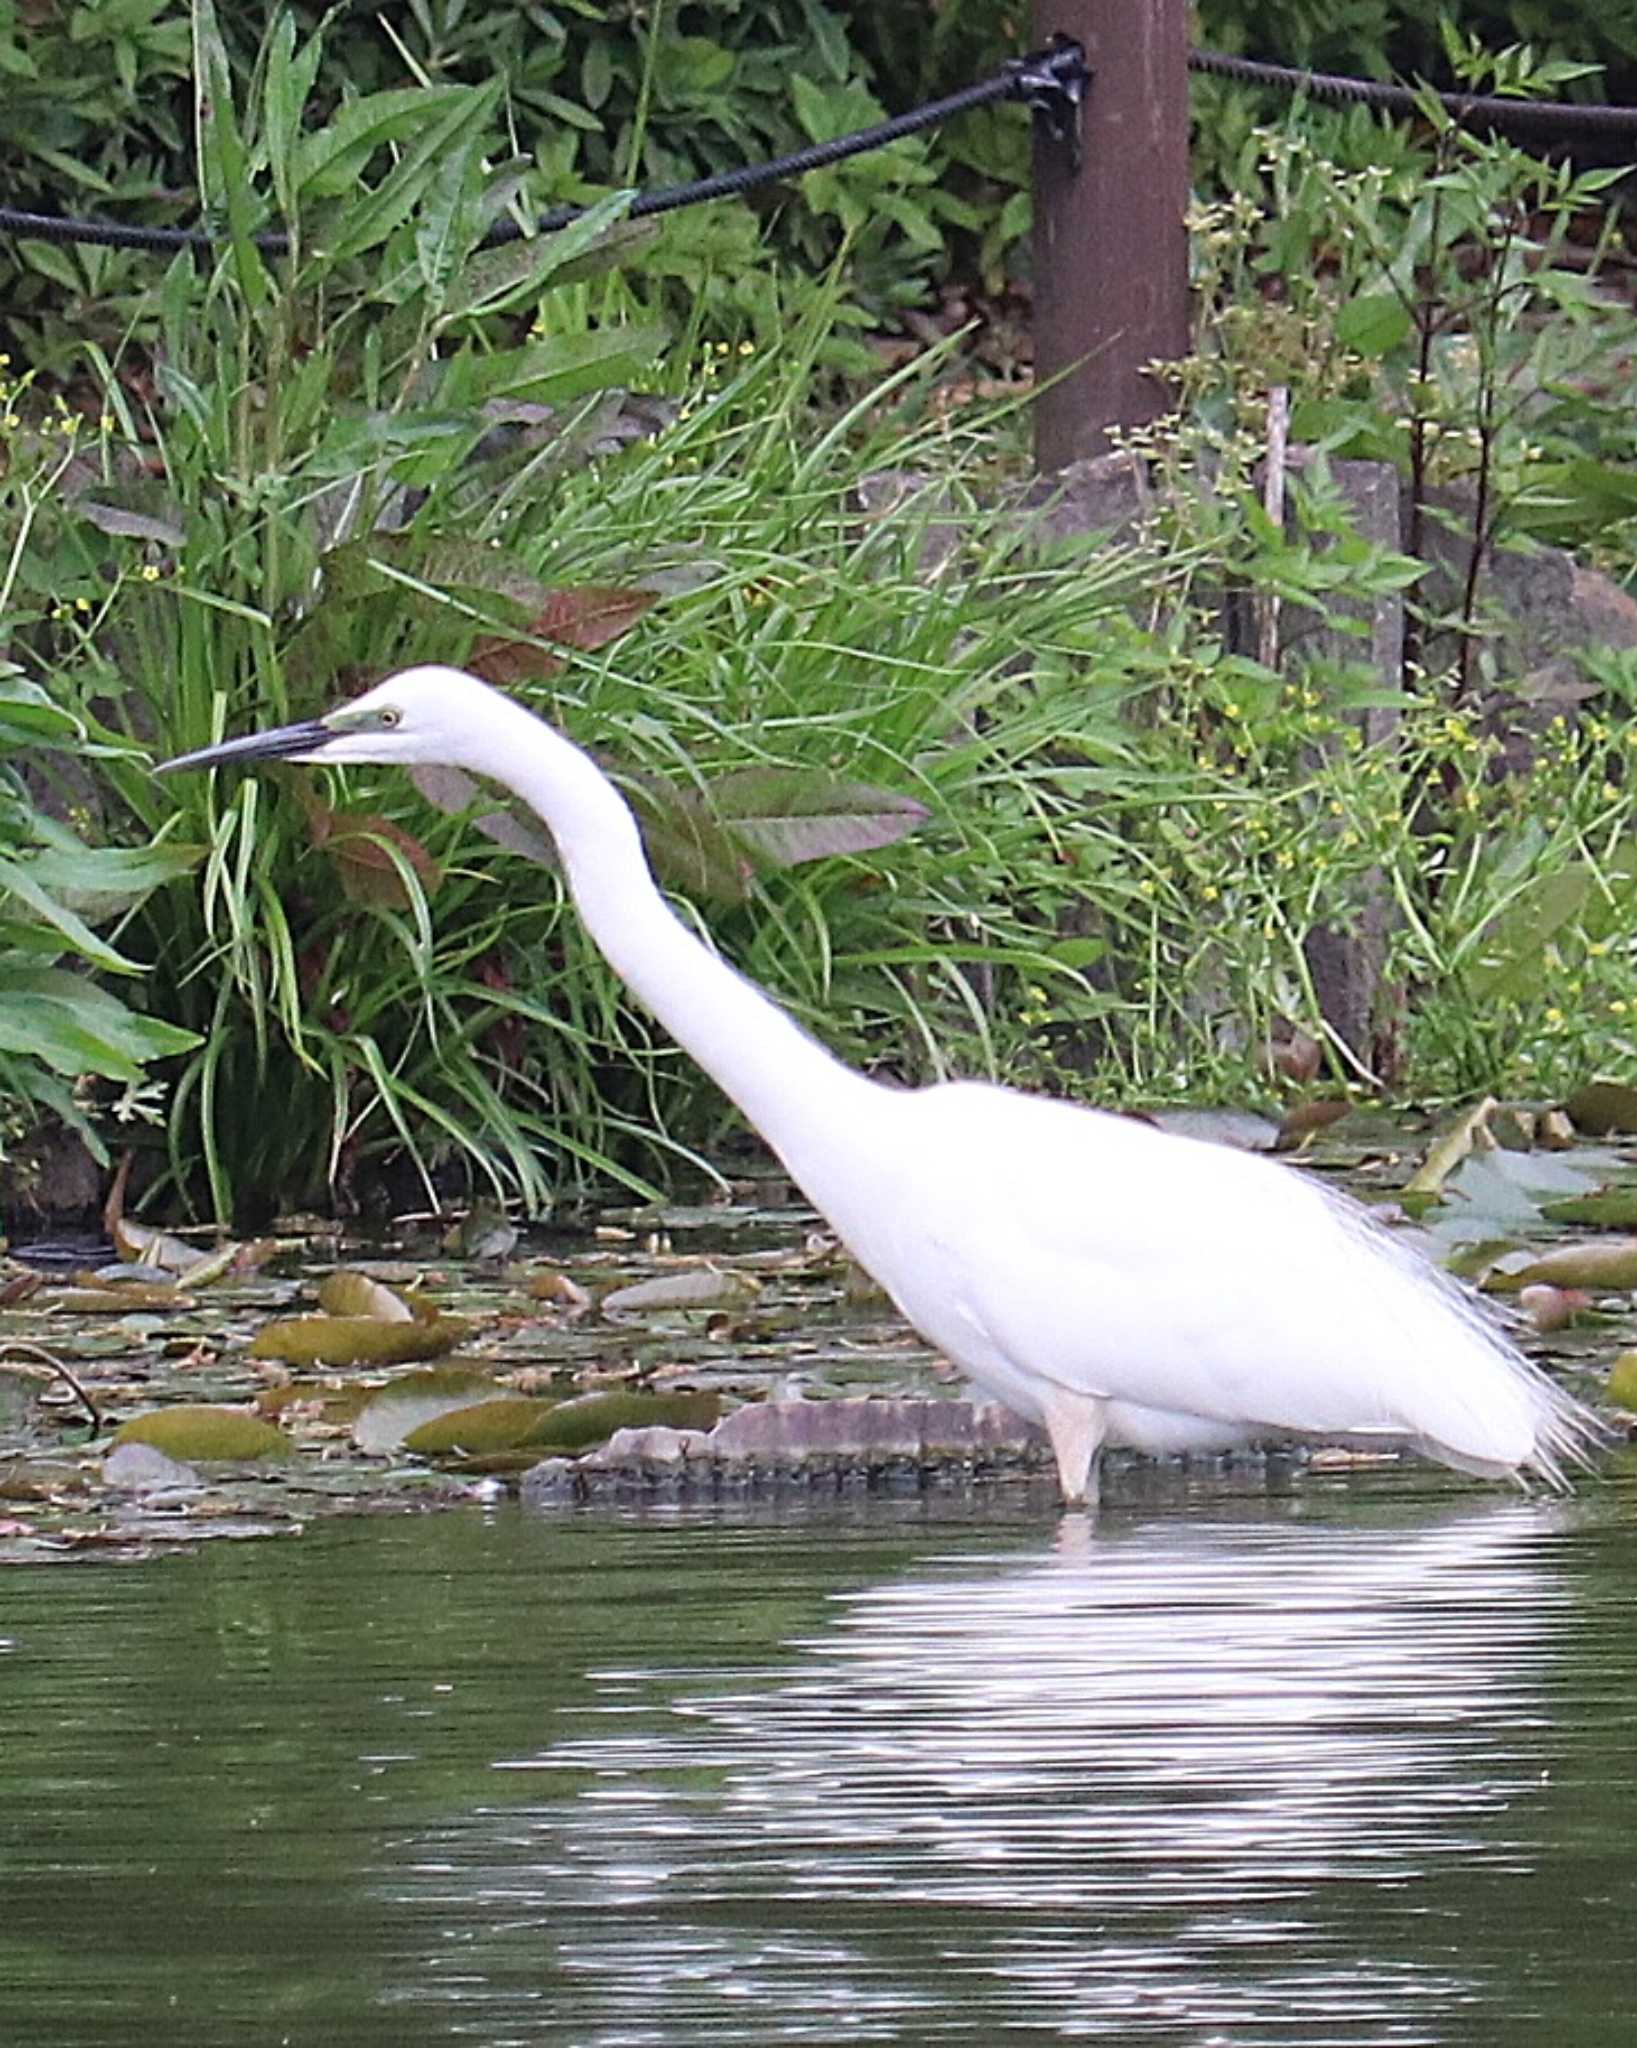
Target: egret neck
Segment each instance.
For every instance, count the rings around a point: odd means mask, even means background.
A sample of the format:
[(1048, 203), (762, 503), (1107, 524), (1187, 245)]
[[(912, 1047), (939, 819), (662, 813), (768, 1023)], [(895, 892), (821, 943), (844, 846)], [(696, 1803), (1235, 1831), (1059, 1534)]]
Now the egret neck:
[(846, 1067), (684, 925), (657, 891), (632, 811), (587, 755), (562, 735), (504, 699), (507, 713), (468, 750), (465, 764), (503, 784), (536, 810), (550, 825), (578, 912), (607, 962), (685, 1051), (709, 1073), (816, 1200), (825, 1162), (834, 1159), (841, 1127), (869, 1129), (885, 1089)]

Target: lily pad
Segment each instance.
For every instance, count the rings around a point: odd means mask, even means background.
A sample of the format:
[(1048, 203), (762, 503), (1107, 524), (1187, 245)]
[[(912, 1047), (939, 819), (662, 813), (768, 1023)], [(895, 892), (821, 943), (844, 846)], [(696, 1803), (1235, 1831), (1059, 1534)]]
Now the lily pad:
[(384, 1455), (401, 1448), (412, 1434), (437, 1418), (503, 1396), (504, 1390), (489, 1373), (467, 1367), (442, 1367), (405, 1374), (373, 1393), (355, 1416), (350, 1430), (357, 1448), (371, 1455)]
[(1590, 1136), (1637, 1132), (1637, 1086), (1601, 1077), (1592, 1081), (1567, 1099), (1563, 1106), (1566, 1113), (1578, 1130)]
[(276, 1427), (243, 1411), (205, 1405), (182, 1404), (136, 1416), (117, 1429), (112, 1442), (148, 1444), (179, 1461), (210, 1460), (250, 1460), (291, 1457), (294, 1448), (289, 1438)]
[(1517, 1288), (1538, 1285), (1548, 1285), (1561, 1288), (1584, 1288), (1599, 1292), (1619, 1292), (1637, 1288), (1637, 1237), (1611, 1237), (1583, 1243), (1564, 1244), (1547, 1250), (1509, 1280)]
[(1616, 1405), (1637, 1412), (1637, 1350), (1627, 1350), (1617, 1357), (1611, 1370), (1606, 1389), (1607, 1398)]
[(537, 1441), (556, 1450), (568, 1451), (586, 1448), (605, 1440), (617, 1429), (662, 1426), (679, 1429), (710, 1430), (721, 1416), (721, 1397), (715, 1393), (701, 1392), (688, 1394), (610, 1393), (589, 1394), (553, 1404), (549, 1425)]
[(491, 1454), (541, 1442), (555, 1403), (533, 1397), (511, 1394), (464, 1404), (439, 1414), (406, 1433), (401, 1442), (408, 1452), (423, 1456)]
[(192, 1296), (175, 1284), (140, 1281), (109, 1282), (88, 1275), (72, 1286), (41, 1290), (32, 1297), (30, 1307), (78, 1315), (124, 1315), (139, 1311), (163, 1313), (192, 1309), (196, 1304)]
[(1582, 1225), (1605, 1229), (1637, 1229), (1637, 1183), (1598, 1186), (1588, 1194), (1570, 1196), (1542, 1202), (1542, 1214), (1553, 1222)]
[(711, 1267), (699, 1267), (616, 1288), (602, 1299), (603, 1310), (644, 1311), (663, 1309), (701, 1309), (743, 1305), (759, 1295), (759, 1283), (748, 1273)]
[(1253, 1111), (1223, 1107), (1197, 1108), (1160, 1108), (1148, 1113), (1146, 1120), (1168, 1133), (1251, 1152), (1273, 1151), (1280, 1141), (1281, 1127)]
[(369, 1316), (319, 1316), (277, 1320), (264, 1326), (249, 1349), (250, 1358), (279, 1360), (297, 1366), (399, 1365), (447, 1356), (468, 1336), (471, 1327), (467, 1319), (441, 1315), (404, 1322), (384, 1322)]
[(327, 1316), (339, 1318), (366, 1318), (385, 1323), (404, 1323), (416, 1321), (415, 1312), (399, 1295), (358, 1269), (342, 1267), (326, 1275), (319, 1288), (318, 1303)]

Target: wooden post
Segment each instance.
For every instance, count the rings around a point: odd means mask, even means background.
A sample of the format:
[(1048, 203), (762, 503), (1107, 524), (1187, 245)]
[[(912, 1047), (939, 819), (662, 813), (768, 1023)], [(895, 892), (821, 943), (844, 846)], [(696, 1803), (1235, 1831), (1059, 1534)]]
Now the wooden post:
[(1034, 0), (1034, 47), (1043, 47), (1055, 32), (1072, 36), (1084, 46), (1093, 79), (1084, 112), (1083, 164), (1076, 173), (1067, 150), (1037, 129), (1034, 164), (1033, 313), (1036, 380), (1043, 388), (1035, 409), (1035, 466), (1045, 472), (1108, 450), (1107, 428), (1142, 424), (1164, 408), (1167, 394), (1142, 372), (1149, 361), (1182, 357), (1189, 344), (1186, 227), (1188, 196), (1188, 33), (1186, 0)]

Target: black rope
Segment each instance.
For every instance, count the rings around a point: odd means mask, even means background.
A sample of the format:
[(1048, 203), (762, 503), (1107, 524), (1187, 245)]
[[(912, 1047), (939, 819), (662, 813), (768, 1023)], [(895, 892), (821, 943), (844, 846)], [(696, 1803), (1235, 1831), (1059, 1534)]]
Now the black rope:
[[(791, 178), (914, 135), (979, 107), (1019, 99), (1051, 121), (1057, 133), (1068, 135), (1088, 80), (1082, 47), (1070, 38), (1055, 37), (1047, 49), (1009, 62), (988, 79), (860, 131), (806, 147), (771, 160), (638, 195), (625, 217), (638, 220), (722, 197), (737, 196), (782, 179)], [(128, 225), (0, 208), (0, 235), (131, 249), (217, 251), (228, 238), (208, 230)], [(567, 204), (545, 213), (527, 230), (511, 218), (490, 229), (480, 247), (509, 245), (530, 232), (549, 233), (570, 225), (588, 209)], [(278, 230), (256, 233), (253, 244), (264, 254), (283, 255), (291, 247), (288, 232)]]
[[(1433, 97), (1462, 124), (1546, 135), (1637, 134), (1637, 106), (1530, 101), (1511, 98), (1438, 92)], [(1423, 95), (1406, 87), (1241, 58), (1211, 51), (1191, 51), (1189, 65), (1194, 72), (1341, 103), (1361, 104), (1383, 111), (1412, 114), (1419, 111)]]
[[(1091, 82), (1082, 47), (1072, 39), (1057, 35), (1045, 49), (1009, 62), (990, 78), (868, 128), (764, 162), (637, 195), (626, 217), (639, 220), (719, 198), (736, 196), (890, 144), (984, 106), (1010, 100), (1022, 101), (1045, 120), (1054, 135), (1078, 151), (1078, 109)], [(1514, 100), (1501, 97), (1439, 93), (1434, 97), (1463, 124), (1542, 136), (1637, 135), (1637, 107)], [(1193, 50), (1188, 63), (1194, 72), (1340, 103), (1361, 104), (1388, 112), (1414, 114), (1422, 97), (1406, 87), (1253, 60), (1211, 51)], [(219, 250), (229, 238), (210, 230), (136, 225), (0, 207), (0, 236), (158, 252)], [(566, 204), (542, 214), (529, 230), (510, 218), (488, 231), (480, 247), (503, 246), (531, 232), (552, 233), (581, 218), (587, 208)], [(288, 232), (270, 229), (251, 238), (262, 254), (284, 255), (291, 247)]]

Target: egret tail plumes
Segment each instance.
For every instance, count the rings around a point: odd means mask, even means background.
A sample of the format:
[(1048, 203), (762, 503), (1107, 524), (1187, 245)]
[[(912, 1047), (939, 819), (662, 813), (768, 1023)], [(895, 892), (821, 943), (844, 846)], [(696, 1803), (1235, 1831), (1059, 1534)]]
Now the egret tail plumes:
[(985, 1390), (1049, 1431), (1066, 1499), (1087, 1497), (1105, 1441), (1151, 1451), (1210, 1450), (1264, 1438), (1412, 1447), (1463, 1471), (1563, 1481), (1600, 1438), (1598, 1421), (1528, 1362), (1481, 1307), (1375, 1226), (1360, 1208), (1288, 1168), (1096, 1111), (971, 1082), (900, 1091), (847, 1069), (681, 923), (654, 885), (630, 808), (588, 756), (516, 703), (462, 672), (428, 666), (403, 672), (324, 718), (204, 749), (166, 767), (201, 767), (260, 758), (450, 764), (501, 782), (533, 806), (553, 832), (577, 909), (608, 962), (761, 1132), (799, 1186), (914, 1326)]

